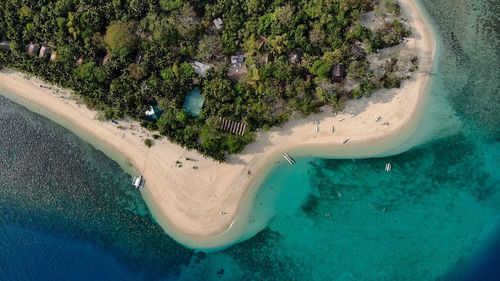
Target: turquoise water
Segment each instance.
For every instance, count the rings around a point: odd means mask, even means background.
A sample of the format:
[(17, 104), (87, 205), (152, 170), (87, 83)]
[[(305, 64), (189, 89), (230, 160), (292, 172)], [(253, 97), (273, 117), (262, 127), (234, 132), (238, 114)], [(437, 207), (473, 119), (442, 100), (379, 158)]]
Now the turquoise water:
[(200, 113), (204, 102), (204, 98), (201, 94), (201, 90), (199, 88), (195, 88), (190, 91), (187, 94), (184, 101), (183, 108), (186, 112), (192, 116), (198, 116)]
[[(152, 219), (138, 193), (129, 188), (130, 177), (115, 163), (58, 125), (0, 97), (0, 188), (0, 280), (432, 280), (441, 279), (464, 280), (495, 280), (500, 274), (492, 271), (500, 262), (500, 172), (500, 94), (500, 42), (499, 5), (494, 1), (443, 1), (421, 0), (440, 38), (437, 65), (433, 73), (432, 96), (416, 138), (425, 139), (424, 143), (402, 154), (378, 159), (338, 160), (298, 158), (295, 166), (284, 165), (275, 168), (263, 184), (257, 196), (250, 224), (268, 220), (266, 228), (250, 239), (223, 250), (207, 254), (190, 250), (170, 239)], [(393, 169), (389, 174), (383, 170), (386, 162), (391, 162)]]

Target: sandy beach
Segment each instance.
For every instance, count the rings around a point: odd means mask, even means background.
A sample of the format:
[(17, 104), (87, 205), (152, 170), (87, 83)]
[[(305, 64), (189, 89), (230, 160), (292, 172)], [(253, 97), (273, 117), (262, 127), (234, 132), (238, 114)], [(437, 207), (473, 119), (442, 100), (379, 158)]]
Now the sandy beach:
[(284, 161), (281, 155), (285, 151), (294, 156), (314, 156), (338, 158), (375, 156), (391, 150), (400, 145), (409, 138), (419, 122), (422, 108), (425, 103), (429, 73), (431, 69), (436, 47), (432, 31), (421, 14), (413, 0), (404, 0), (400, 3), (414, 33), (405, 43), (407, 48), (419, 57), (419, 69), (410, 80), (404, 82), (401, 89), (377, 92), (371, 97), (349, 102), (346, 109), (335, 116), (328, 107), (323, 112), (303, 119), (291, 120), (281, 128), (273, 128), (267, 132), (259, 132), (256, 141), (239, 154), (230, 156), (224, 164), (203, 157), (195, 151), (189, 151), (164, 139), (156, 140), (151, 149), (144, 146), (143, 139), (152, 135), (135, 122), (119, 121), (118, 125), (108, 122), (101, 122), (96, 119), (97, 113), (76, 102), (68, 91), (47, 84), (35, 78), (10, 70), (3, 70), (0, 74), (0, 88), (8, 91), (7, 96), (70, 129), (118, 162), (130, 173), (139, 172), (146, 177), (146, 186), (141, 192), (158, 222), (174, 238), (184, 244), (198, 248), (218, 247), (238, 240), (243, 233), (252, 201), (261, 181), (273, 166), (277, 159)]

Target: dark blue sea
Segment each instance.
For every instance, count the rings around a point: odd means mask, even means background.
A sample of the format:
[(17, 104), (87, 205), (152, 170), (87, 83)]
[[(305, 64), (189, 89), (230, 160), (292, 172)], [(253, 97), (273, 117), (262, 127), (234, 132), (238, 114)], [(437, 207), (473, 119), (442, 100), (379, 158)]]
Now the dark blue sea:
[[(139, 193), (130, 187), (130, 177), (117, 164), (64, 128), (0, 95), (0, 281), (25, 280), (349, 280), (500, 280), (500, 19), (500, 3), (495, 0), (419, 0), (420, 4), (428, 14), (439, 38), (436, 66), (432, 73), (431, 97), (419, 130), (429, 132), (425, 142), (404, 153), (384, 158), (341, 160), (301, 158), (293, 168), (275, 168), (265, 181), (255, 203), (275, 214), (264, 230), (247, 240), (220, 251), (206, 253), (186, 248), (172, 239), (155, 223)], [(393, 172), (385, 173), (383, 168), (386, 162), (392, 162)]]

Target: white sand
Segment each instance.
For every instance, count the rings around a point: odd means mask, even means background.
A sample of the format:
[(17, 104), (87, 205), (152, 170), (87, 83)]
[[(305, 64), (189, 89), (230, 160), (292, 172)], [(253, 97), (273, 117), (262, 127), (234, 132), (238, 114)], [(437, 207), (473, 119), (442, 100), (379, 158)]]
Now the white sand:
[[(96, 113), (77, 104), (61, 90), (57, 95), (53, 89), (40, 88), (40, 84), (47, 85), (34, 78), (26, 80), (23, 74), (7, 70), (0, 72), (0, 87), (14, 94), (14, 99), (22, 98), (21, 104), (32, 103), (42, 108), (43, 114), (78, 133), (82, 131), (87, 135), (86, 139), (123, 165), (124, 161), (112, 151), (120, 152), (146, 179), (146, 187), (141, 191), (157, 220), (174, 238), (183, 243), (195, 247), (215, 247), (229, 243), (240, 238), (253, 197), (261, 181), (278, 157), (285, 151), (293, 155), (306, 155), (328, 157), (367, 157), (385, 152), (399, 145), (411, 134), (419, 120), (421, 108), (425, 100), (427, 82), (435, 51), (435, 42), (431, 29), (425, 22), (415, 4), (412, 0), (402, 0), (401, 5), (413, 30), (413, 36), (405, 44), (419, 57), (419, 69), (414, 78), (404, 83), (402, 89), (387, 92), (382, 90), (368, 99), (350, 101), (344, 113), (334, 116), (328, 108), (322, 113), (300, 120), (292, 120), (282, 128), (275, 128), (265, 133), (260, 133), (255, 143), (251, 144), (240, 154), (232, 156), (223, 164), (204, 158), (195, 152), (186, 150), (165, 140), (157, 141), (151, 149), (144, 147), (143, 138), (149, 133), (138, 127), (136, 131), (119, 129), (110, 122), (100, 122), (95, 119)], [(177, 159), (184, 164), (181, 168), (175, 166)], [(137, 125), (124, 122), (119, 123), (124, 126)], [(316, 125), (319, 120), (319, 132), (316, 132)], [(330, 132), (333, 124), (336, 132)], [(186, 157), (197, 160), (188, 161)], [(381, 121), (375, 121), (380, 115)], [(343, 145), (347, 138), (349, 143)], [(390, 125), (382, 125), (385, 121)]]

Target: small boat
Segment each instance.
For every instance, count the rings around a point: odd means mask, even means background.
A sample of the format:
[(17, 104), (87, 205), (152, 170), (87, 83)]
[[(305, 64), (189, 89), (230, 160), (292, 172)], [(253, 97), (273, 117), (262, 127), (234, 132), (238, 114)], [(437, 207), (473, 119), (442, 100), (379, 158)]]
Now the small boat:
[(350, 142), (350, 139), (345, 139), (343, 143), (342, 144), (344, 145)]
[(331, 131), (332, 133), (335, 132), (335, 128), (333, 124), (331, 127)]
[(295, 164), (295, 160), (287, 153), (283, 153), (283, 156), (289, 163), (290, 164), (292, 165)]
[(315, 128), (315, 132), (318, 133), (320, 131), (319, 124), (316, 124)]
[(385, 171), (388, 172), (390, 172), (392, 168), (392, 165), (390, 163), (386, 163), (385, 167)]
[(141, 189), (144, 185), (145, 181), (144, 177), (142, 175), (138, 177), (135, 177), (132, 182), (132, 186), (137, 189)]

